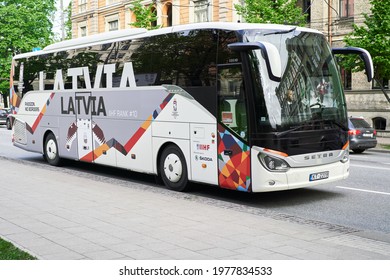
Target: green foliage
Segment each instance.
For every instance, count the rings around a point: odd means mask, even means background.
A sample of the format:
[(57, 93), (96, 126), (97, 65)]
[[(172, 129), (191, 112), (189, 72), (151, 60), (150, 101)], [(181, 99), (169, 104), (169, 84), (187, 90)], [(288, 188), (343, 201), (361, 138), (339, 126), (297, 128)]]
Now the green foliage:
[(136, 0), (131, 3), (130, 10), (135, 14), (136, 18), (136, 22), (130, 23), (130, 25), (138, 28), (155, 29), (157, 29), (161, 27), (157, 25), (153, 26), (153, 23), (157, 21), (157, 16), (152, 5), (146, 6), (142, 5), (142, 0)]
[(66, 17), (65, 28), (66, 35), (65, 39), (67, 40), (72, 39), (72, 23), (71, 19), (72, 13), (72, 2), (70, 2), (67, 9), (66, 8), (67, 19)]
[(283, 24), (304, 25), (306, 16), (302, 14), (302, 9), (299, 7), (297, 7), (297, 0), (245, 0), (244, 5), (236, 4), (235, 7), (238, 14), (243, 16), (246, 22), (253, 23), (270, 23)]
[[(371, 15), (363, 14), (365, 19), (363, 26), (354, 25), (354, 31), (343, 39), (348, 46), (354, 46), (363, 48), (370, 52), (373, 59), (375, 79), (390, 79), (390, 1), (375, 0), (371, 0)], [(363, 70), (363, 65), (359, 60), (346, 58), (341, 62), (342, 66), (355, 72)]]
[(12, 56), (19, 53), (30, 52), (35, 47), (40, 47), (42, 48), (51, 43), (52, 37), (53, 36), (51, 19), (52, 15), (55, 10), (55, 0), (6, 0), (0, 2), (0, 90), (4, 95), (8, 95), (9, 91), (9, 81), (10, 67)]
[(32, 260), (37, 259), (27, 253), (17, 248), (9, 242), (0, 239), (0, 260)]

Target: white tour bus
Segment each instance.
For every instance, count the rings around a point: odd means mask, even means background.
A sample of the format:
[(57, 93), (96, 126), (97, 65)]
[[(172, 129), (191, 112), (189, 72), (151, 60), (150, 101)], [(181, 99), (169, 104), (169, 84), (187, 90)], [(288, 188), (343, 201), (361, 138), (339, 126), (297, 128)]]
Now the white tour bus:
[(241, 191), (258, 192), (293, 189), (331, 182), (346, 178), (349, 172), (347, 108), (334, 53), (358, 53), (365, 62), (368, 81), (373, 74), (371, 57), (364, 49), (346, 48), (331, 50), (324, 36), (317, 31), (299, 27), (265, 24), (225, 23), (199, 23), (148, 31), (144, 29), (129, 29), (70, 40), (51, 45), (38, 52), (17, 55), (13, 58), (11, 73), (11, 102), (15, 117), (13, 125), (13, 142), (16, 147), (43, 154), (50, 165), (59, 165), (62, 159), (71, 159), (121, 168), (160, 176), (168, 188), (179, 191), (187, 190), (189, 180)]

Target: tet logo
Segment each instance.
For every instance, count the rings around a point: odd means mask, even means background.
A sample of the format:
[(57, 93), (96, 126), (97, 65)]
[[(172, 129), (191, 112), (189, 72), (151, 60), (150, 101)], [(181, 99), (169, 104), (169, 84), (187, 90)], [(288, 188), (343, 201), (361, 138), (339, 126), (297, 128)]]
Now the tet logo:
[(208, 144), (197, 144), (196, 146), (198, 151), (199, 150), (203, 150), (208, 151), (210, 149), (210, 145)]

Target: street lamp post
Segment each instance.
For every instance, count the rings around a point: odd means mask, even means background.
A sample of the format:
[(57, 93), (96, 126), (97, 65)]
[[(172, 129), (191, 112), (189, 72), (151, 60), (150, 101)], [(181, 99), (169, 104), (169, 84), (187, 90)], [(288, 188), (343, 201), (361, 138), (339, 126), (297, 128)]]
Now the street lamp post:
[(60, 14), (61, 30), (61, 40), (63, 41), (65, 38), (65, 34), (64, 17), (63, 0), (60, 0)]

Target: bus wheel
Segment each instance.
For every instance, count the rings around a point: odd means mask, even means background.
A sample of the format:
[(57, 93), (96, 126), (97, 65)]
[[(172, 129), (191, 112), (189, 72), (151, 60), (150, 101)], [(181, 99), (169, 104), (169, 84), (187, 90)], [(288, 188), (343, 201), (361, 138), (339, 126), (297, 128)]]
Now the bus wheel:
[(185, 159), (183, 154), (177, 146), (171, 145), (165, 148), (160, 158), (160, 165), (159, 163), (160, 174), (164, 183), (169, 189), (177, 191), (184, 191), (188, 190), (188, 184), (187, 167)]
[(13, 129), (12, 128), (11, 122), (9, 118), (7, 118), (6, 121), (6, 128), (9, 130)]
[(49, 133), (51, 134), (48, 134), (45, 140), (44, 152), (44, 156), (47, 162), (51, 165), (55, 166), (59, 166), (61, 161), (61, 160), (58, 153), (58, 147), (56, 139), (53, 133)]

